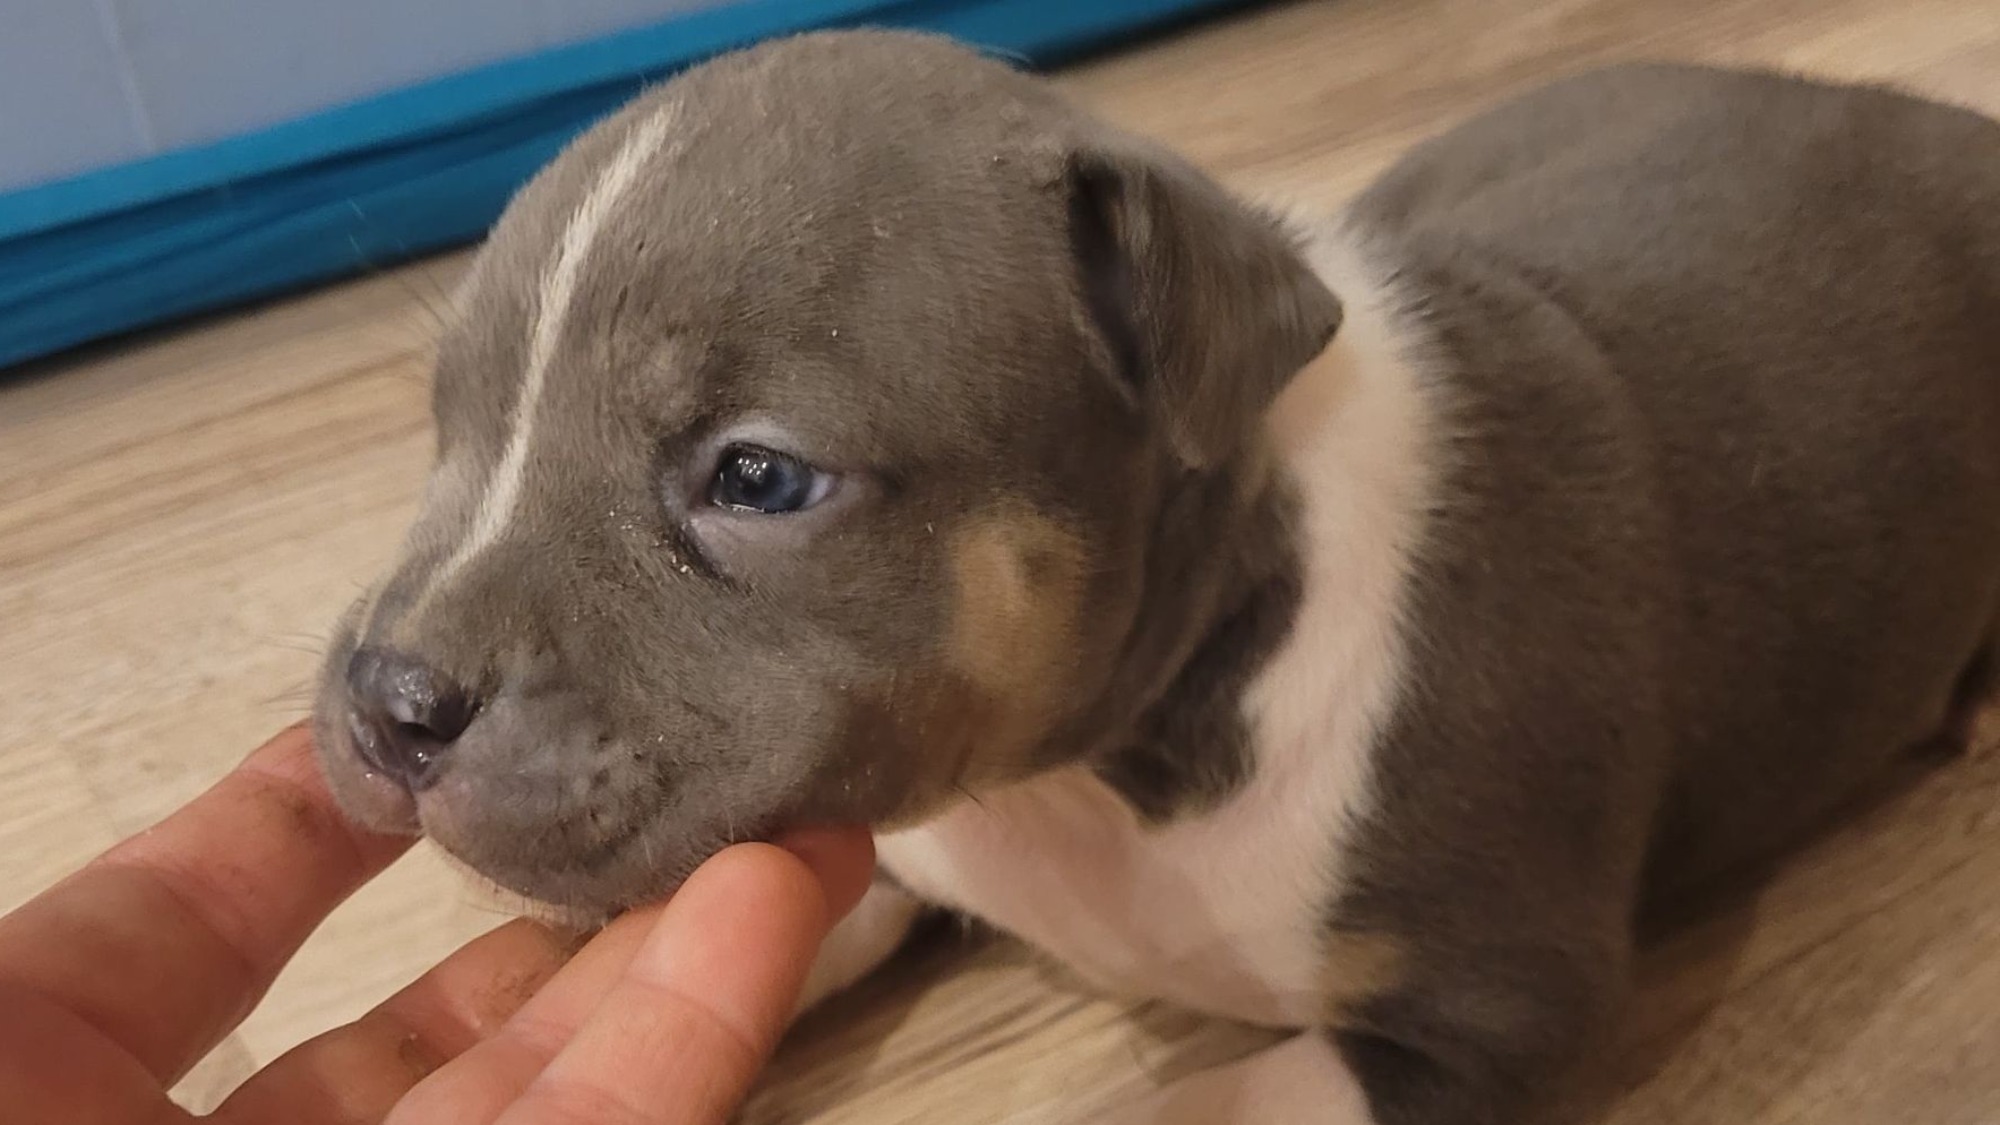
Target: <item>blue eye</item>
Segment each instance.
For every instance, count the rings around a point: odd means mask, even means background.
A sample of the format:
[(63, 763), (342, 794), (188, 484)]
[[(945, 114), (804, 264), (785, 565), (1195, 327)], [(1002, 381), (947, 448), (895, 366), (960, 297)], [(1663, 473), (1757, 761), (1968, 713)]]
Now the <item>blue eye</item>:
[(720, 507), (769, 514), (796, 512), (815, 504), (824, 494), (825, 477), (802, 460), (755, 445), (734, 445), (723, 452), (710, 489), (710, 503)]

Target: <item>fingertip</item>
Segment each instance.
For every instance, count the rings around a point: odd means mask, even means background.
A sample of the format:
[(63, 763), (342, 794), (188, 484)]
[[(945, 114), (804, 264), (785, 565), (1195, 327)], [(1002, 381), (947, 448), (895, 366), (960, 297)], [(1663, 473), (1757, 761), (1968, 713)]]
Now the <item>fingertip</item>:
[(292, 811), (292, 823), (299, 831), (324, 836), (327, 846), (342, 837), (351, 843), (359, 860), (374, 870), (383, 867), (409, 849), (415, 841), (415, 836), (382, 834), (355, 822), (334, 796), (319, 757), (310, 720), (302, 720), (284, 728), (255, 749), (218, 783), (218, 788), (238, 785), (246, 781), (257, 786), (276, 786), (275, 795)]
[(767, 918), (778, 917), (772, 910), (797, 920), (799, 940), (808, 934), (815, 944), (856, 905), (873, 875), (873, 843), (866, 829), (818, 828), (790, 833), (775, 843), (744, 843), (727, 847), (704, 862), (671, 899), (667, 915), (704, 914), (721, 901), (760, 903)]
[(307, 720), (301, 720), (282, 729), (244, 756), (236, 768), (276, 775), (317, 785), (325, 784), (317, 762), (311, 723)]
[(703, 862), (669, 901), (667, 914), (680, 914), (722, 899), (809, 908), (813, 914), (826, 914), (826, 925), (832, 925), (831, 897), (820, 875), (804, 857), (773, 844), (752, 842), (728, 846)]
[(787, 834), (776, 841), (777, 845), (804, 863), (817, 879), (827, 904), (830, 925), (845, 917), (860, 900), (873, 878), (875, 863), (873, 834), (863, 826), (803, 828)]

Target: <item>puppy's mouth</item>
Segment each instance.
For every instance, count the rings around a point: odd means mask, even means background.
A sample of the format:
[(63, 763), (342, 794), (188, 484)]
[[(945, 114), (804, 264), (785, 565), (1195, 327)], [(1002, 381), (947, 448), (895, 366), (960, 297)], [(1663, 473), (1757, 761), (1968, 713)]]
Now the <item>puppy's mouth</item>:
[(612, 739), (578, 733), (540, 741), (509, 731), (504, 707), (499, 721), (469, 725), (446, 760), (419, 773), (385, 764), (365, 728), (355, 729), (336, 700), (326, 700), (314, 720), (323, 770), (341, 806), (358, 823), (376, 832), (425, 836), (479, 877), (577, 923), (591, 923), (672, 893), (699, 864), (731, 843), (772, 839), (794, 825), (781, 814), (692, 808), (683, 794), (645, 766), (645, 756)]

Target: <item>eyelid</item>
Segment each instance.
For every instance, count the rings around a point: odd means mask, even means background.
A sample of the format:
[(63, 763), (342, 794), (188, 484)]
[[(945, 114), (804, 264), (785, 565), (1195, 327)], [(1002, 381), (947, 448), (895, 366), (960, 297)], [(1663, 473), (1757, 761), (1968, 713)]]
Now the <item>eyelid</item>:
[(765, 414), (734, 418), (726, 424), (714, 426), (705, 432), (699, 446), (715, 459), (728, 448), (745, 445), (758, 447), (795, 458), (822, 471), (843, 474), (860, 466), (845, 464), (838, 451), (806, 430), (783, 424)]

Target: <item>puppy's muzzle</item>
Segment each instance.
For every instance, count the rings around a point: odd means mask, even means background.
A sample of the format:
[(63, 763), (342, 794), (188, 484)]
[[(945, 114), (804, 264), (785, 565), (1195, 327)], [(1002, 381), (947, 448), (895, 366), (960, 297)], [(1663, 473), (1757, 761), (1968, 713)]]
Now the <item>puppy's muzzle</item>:
[(347, 724), (357, 752), (371, 767), (415, 793), (438, 778), (451, 749), (479, 711), (479, 700), (462, 684), (419, 659), (398, 652), (371, 647), (357, 648), (347, 666), (350, 707)]

